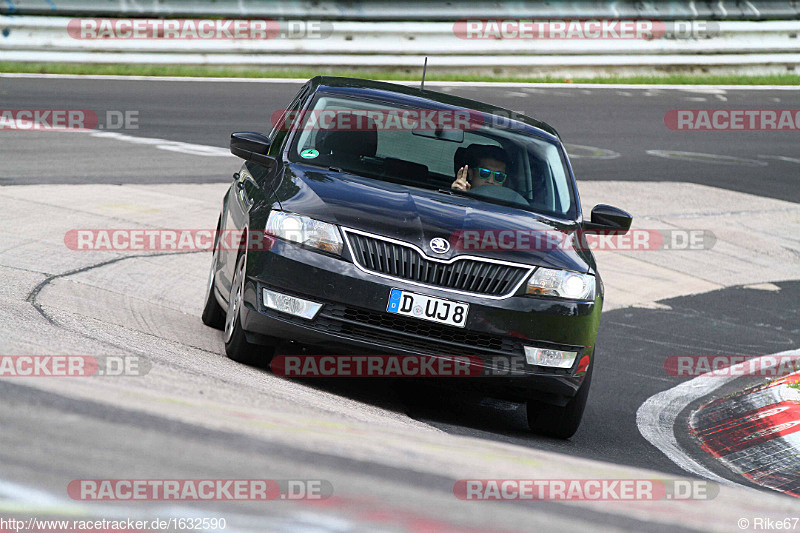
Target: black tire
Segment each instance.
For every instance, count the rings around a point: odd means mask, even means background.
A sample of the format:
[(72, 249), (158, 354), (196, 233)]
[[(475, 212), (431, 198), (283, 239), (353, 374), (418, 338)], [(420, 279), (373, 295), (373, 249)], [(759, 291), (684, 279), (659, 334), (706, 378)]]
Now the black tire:
[(225, 323), (225, 312), (218, 302), (213, 289), (215, 280), (215, 269), (217, 260), (216, 247), (212, 259), (212, 264), (207, 285), (206, 295), (204, 308), (201, 316), (202, 320), (205, 325), (219, 330), (223, 330)]
[(413, 380), (408, 380), (401, 378), (393, 383), (393, 387), (398, 399), (406, 408), (410, 410), (431, 405), (432, 395), (430, 389), (425, 388), (424, 384), (417, 383)]
[(225, 337), (225, 350), (228, 357), (233, 360), (240, 363), (253, 366), (262, 366), (268, 364), (274, 353), (275, 348), (271, 346), (254, 345), (247, 341), (245, 332), (241, 325), (241, 310), (243, 298), (243, 285), (246, 259), (246, 255), (242, 254), (238, 258), (229, 297), (229, 302), (225, 317), (224, 333)]
[(529, 429), (535, 433), (545, 436), (562, 439), (567, 439), (574, 435), (580, 425), (585, 408), (588, 399), (594, 362), (593, 358), (583, 383), (575, 396), (565, 406), (559, 406), (532, 401), (527, 401), (527, 415)]

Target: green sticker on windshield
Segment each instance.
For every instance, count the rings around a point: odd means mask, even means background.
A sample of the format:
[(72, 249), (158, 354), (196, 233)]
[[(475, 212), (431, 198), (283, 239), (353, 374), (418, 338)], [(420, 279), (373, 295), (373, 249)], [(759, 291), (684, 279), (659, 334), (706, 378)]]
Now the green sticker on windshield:
[(313, 149), (306, 149), (306, 150), (301, 151), (300, 156), (307, 159), (312, 159), (318, 157), (319, 153), (317, 150)]

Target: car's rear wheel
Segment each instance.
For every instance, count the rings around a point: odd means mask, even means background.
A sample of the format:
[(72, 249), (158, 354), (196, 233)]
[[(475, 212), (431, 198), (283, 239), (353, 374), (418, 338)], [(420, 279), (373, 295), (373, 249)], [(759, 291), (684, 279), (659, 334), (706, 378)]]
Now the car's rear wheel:
[(563, 439), (570, 438), (577, 430), (580, 425), (587, 401), (591, 382), (593, 361), (583, 382), (575, 396), (564, 406), (559, 406), (531, 401), (527, 402), (527, 414), (529, 428), (535, 433), (546, 436)]
[(221, 330), (225, 327), (225, 312), (218, 302), (214, 291), (217, 256), (216, 246), (215, 246), (207, 285), (205, 303), (202, 315), (202, 320), (205, 325)]
[(263, 365), (269, 362), (274, 352), (274, 347), (270, 346), (255, 345), (248, 342), (241, 324), (241, 311), (243, 304), (246, 255), (242, 253), (237, 260), (235, 272), (228, 301), (228, 306), (225, 318), (224, 336), (226, 353), (229, 358), (240, 363), (251, 365)]

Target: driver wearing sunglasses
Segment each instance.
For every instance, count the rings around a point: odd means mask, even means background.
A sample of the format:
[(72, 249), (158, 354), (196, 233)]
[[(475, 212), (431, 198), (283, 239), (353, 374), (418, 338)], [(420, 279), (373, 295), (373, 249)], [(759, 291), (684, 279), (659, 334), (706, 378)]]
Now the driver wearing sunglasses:
[(451, 188), (464, 191), (473, 190), (477, 188), (492, 185), (502, 187), (507, 178), (506, 167), (507, 156), (501, 148), (494, 146), (481, 146), (479, 150), (471, 153), (468, 160), (470, 164), (464, 166), (459, 169), (455, 181), (451, 184)]

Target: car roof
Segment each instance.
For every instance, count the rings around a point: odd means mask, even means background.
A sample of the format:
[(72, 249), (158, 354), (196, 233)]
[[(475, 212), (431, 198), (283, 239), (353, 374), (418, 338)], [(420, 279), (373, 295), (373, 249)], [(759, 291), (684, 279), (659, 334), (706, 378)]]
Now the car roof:
[(560, 139), (556, 129), (546, 123), (513, 111), (486, 103), (434, 91), (392, 83), (356, 78), (325, 76), (317, 76), (308, 81), (313, 90), (328, 88), (337, 89), (352, 89), (353, 94), (360, 94), (365, 96), (386, 97), (393, 93), (394, 97), (403, 100), (425, 100), (458, 107), (469, 109), (518, 121)]

